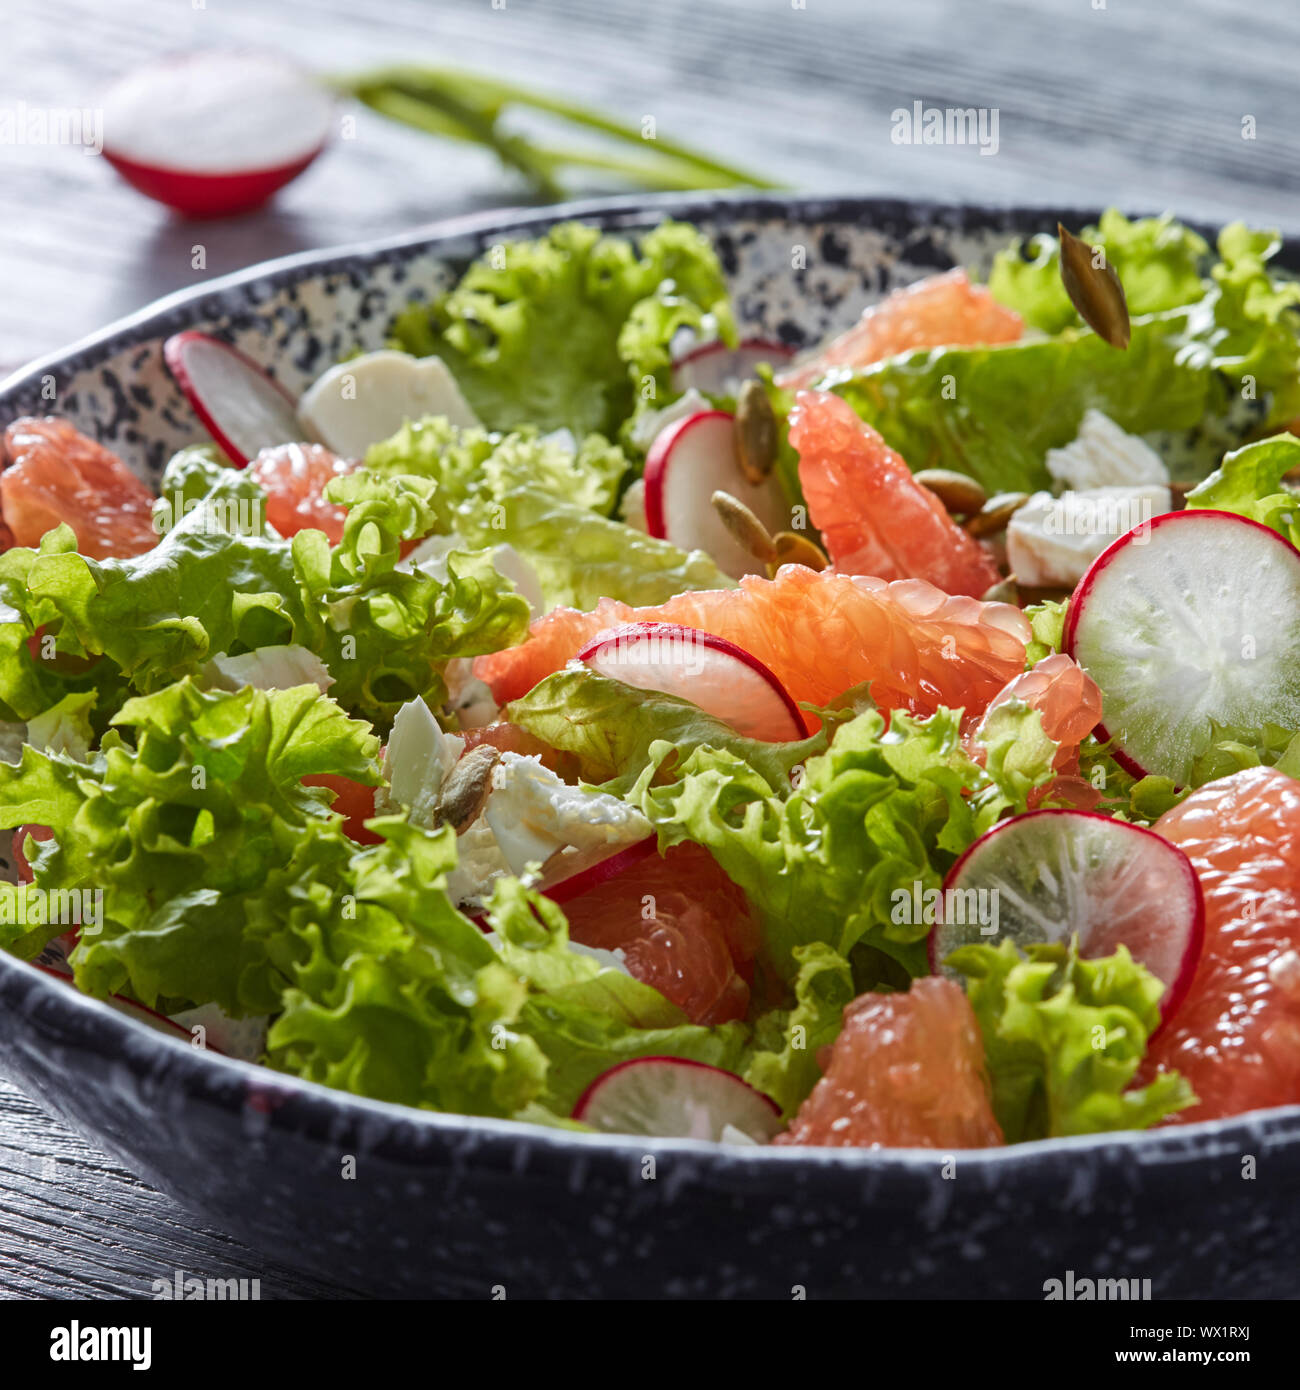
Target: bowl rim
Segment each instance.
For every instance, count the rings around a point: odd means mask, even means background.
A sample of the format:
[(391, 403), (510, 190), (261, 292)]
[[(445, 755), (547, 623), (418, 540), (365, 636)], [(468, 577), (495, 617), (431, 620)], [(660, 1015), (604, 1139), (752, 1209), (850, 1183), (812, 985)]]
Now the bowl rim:
[[(0, 1006), (15, 1006), (19, 1021), (140, 1075), (153, 1071), (179, 1086), (188, 1098), (226, 1108), (272, 1098), (270, 1125), (294, 1129), (307, 1138), (340, 1139), (340, 1121), (358, 1127), (384, 1123), (380, 1147), (392, 1160), (427, 1163), (430, 1140), (474, 1139), (476, 1162), (498, 1158), (502, 1166), (517, 1167), (520, 1145), (565, 1163), (600, 1157), (623, 1167), (647, 1154), (688, 1157), (706, 1171), (779, 1165), (861, 1172), (929, 1172), (947, 1156), (943, 1150), (720, 1145), (696, 1140), (580, 1133), (523, 1121), (441, 1112), (375, 1100), (199, 1048), (168, 1036), (0, 950)], [(1098, 210), (1014, 203), (962, 202), (846, 194), (666, 194), (589, 199), (539, 207), (506, 207), (439, 220), (411, 230), (350, 244), (292, 253), (178, 290), (16, 370), (0, 383), (0, 424), (8, 419), (7, 399), (50, 373), (83, 371), (123, 349), (218, 317), (222, 300), (253, 284), (276, 288), (373, 262), (440, 252), (448, 259), (470, 258), (496, 236), (535, 232), (561, 221), (579, 219), (604, 229), (641, 228), (661, 216), (731, 220), (785, 217), (807, 222), (844, 223), (868, 216), (969, 227), (1018, 222), (1047, 227), (1058, 217), (1078, 225), (1096, 220)], [(1038, 1140), (991, 1149), (957, 1150), (962, 1165), (994, 1178), (1010, 1167), (1019, 1177), (1055, 1169), (1055, 1157), (1107, 1156), (1173, 1164), (1243, 1152), (1245, 1144), (1300, 1148), (1300, 1103), (1154, 1130), (1132, 1130)], [(1300, 240), (1283, 235), (1279, 264), (1300, 269)], [(1185, 224), (1213, 238), (1214, 229), (1194, 221)]]

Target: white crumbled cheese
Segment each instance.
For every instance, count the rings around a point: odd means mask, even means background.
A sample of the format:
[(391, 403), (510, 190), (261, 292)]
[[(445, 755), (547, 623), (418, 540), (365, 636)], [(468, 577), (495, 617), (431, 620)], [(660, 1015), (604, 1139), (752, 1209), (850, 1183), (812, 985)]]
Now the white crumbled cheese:
[(613, 796), (568, 785), (535, 757), (505, 752), (493, 770), (491, 787), (480, 815), (458, 838), (458, 867), (448, 878), (448, 891), (457, 903), (480, 904), (487, 896), (496, 877), (522, 874), (530, 863), (548, 864), (563, 877), (563, 862), (605, 848), (611, 854), (650, 835), (650, 824), (640, 812)]
[(330, 368), (304, 394), (298, 404), (299, 416), (314, 438), (343, 458), (362, 459), (371, 445), (392, 436), (406, 421), (444, 415), (453, 426), (476, 427), (480, 423), (445, 364), (437, 357), (418, 358), (396, 350), (386, 349), (365, 354)]
[(630, 434), (631, 442), (644, 452), (648, 451), (656, 436), (669, 425), (697, 413), (714, 409), (708, 399), (693, 387), (687, 389), (678, 399), (659, 410), (647, 412), (635, 421)]
[(534, 757), (504, 752), (493, 771), (492, 787), (482, 814), (486, 818), (514, 875), (522, 874), (530, 862), (545, 863), (554, 853), (570, 848), (581, 851), (605, 845), (612, 850), (644, 838), (651, 833), (648, 821), (641, 813), (618, 798), (569, 785)]
[(447, 875), (447, 891), (454, 903), (479, 907), (490, 894), (492, 885), (498, 878), (510, 875), (510, 867), (497, 842), (491, 826), (481, 813), (457, 838), (457, 867)]
[(445, 535), (435, 534), (422, 538), (407, 555), (398, 561), (395, 568), (401, 572), (411, 573), (418, 568), (441, 583), (446, 582), (448, 576), (447, 560), (452, 551), (469, 549), (467, 542), (457, 533), (453, 531)]
[(316, 654), (297, 644), (264, 647), (232, 657), (223, 652), (214, 655), (205, 667), (204, 678), (211, 688), (236, 690), (249, 686), (259, 690), (283, 690), (306, 684), (315, 684), (323, 694), (335, 682), (328, 669)]
[(571, 455), (576, 455), (578, 451), (578, 441), (572, 430), (566, 427), (561, 427), (540, 436), (539, 443), (552, 445)]
[(645, 511), (645, 486), (644, 479), (637, 479), (629, 486), (620, 502), (620, 519), (628, 526), (643, 533), (647, 533), (647, 523)]
[[(453, 552), (472, 549), (462, 536), (453, 531), (445, 535), (433, 535), (423, 538), (408, 555), (396, 564), (399, 571), (413, 572), (417, 568), (440, 583), (448, 581), (448, 559)], [(528, 604), (532, 618), (542, 617), (545, 607), (540, 580), (532, 564), (509, 544), (500, 544), (491, 551), (490, 559), (497, 572), (510, 581)]]
[(1049, 450), (1046, 459), (1047, 470), (1056, 482), (1070, 490), (1081, 491), (1112, 487), (1134, 487), (1150, 484), (1168, 484), (1169, 472), (1162, 459), (1141, 438), (1127, 433), (1101, 411), (1089, 408), (1085, 413), (1075, 440), (1065, 447)]
[(1006, 531), (1007, 564), (1019, 584), (1032, 587), (1071, 587), (1079, 581), (1094, 559), (1117, 537), (1173, 509), (1169, 487), (1153, 484), (1139, 487), (1107, 487), (1067, 492), (1057, 498), (1044, 491), (1034, 494), (1026, 505), (1013, 515)]
[(412, 823), (428, 827), (432, 824), (443, 780), (464, 750), (465, 740), (443, 731), (423, 700), (418, 698), (405, 703), (395, 716), (385, 755), (385, 766), (388, 782), (376, 799), (376, 810), (381, 813), (399, 807), (409, 808), (409, 817)]
[(497, 571), (511, 582), (519, 594), (528, 602), (531, 614), (534, 619), (542, 616), (545, 611), (545, 604), (540, 580), (532, 564), (509, 544), (502, 544), (494, 549), (491, 556), (492, 562)]
[(172, 1021), (193, 1034), (195, 1029), (202, 1028), (204, 1044), (227, 1056), (251, 1062), (259, 1061), (266, 1048), (266, 1040), (270, 1021), (268, 1017), (258, 1016), (236, 1019), (227, 1014), (217, 1004), (209, 1003), (170, 1016)]

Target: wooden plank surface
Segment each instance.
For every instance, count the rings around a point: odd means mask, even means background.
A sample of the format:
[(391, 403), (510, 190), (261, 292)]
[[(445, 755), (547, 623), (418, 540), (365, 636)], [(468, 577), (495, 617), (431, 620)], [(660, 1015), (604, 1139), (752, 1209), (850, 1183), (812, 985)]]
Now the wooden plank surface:
[[(0, 13), (1, 108), (93, 106), (110, 80), (149, 57), (197, 45), (274, 47), (321, 71), (422, 58), (490, 71), (600, 106), (630, 122), (652, 114), (661, 133), (689, 140), (796, 188), (1071, 205), (1106, 204), (1300, 228), (1300, 181), (1294, 143), (1300, 126), (1300, 7), (1291, 0), (836, 0), (389, 0), (382, 5), (322, 0), (6, 0)], [(464, 211), (523, 201), (522, 188), (485, 153), (429, 140), (362, 112), (354, 140), (340, 141), (269, 209), (232, 222), (181, 222), (124, 187), (105, 161), (72, 148), (0, 144), (0, 373), (56, 348), (169, 291), (272, 256), (385, 234)], [(261, 1277), (263, 1297), (349, 1296), (277, 1268), (193, 1219), (0, 1084), (0, 1297), (141, 1297), (161, 1270)], [(998, 151), (892, 143), (891, 112), (913, 104), (997, 109)], [(586, 183), (575, 194), (619, 190)]]

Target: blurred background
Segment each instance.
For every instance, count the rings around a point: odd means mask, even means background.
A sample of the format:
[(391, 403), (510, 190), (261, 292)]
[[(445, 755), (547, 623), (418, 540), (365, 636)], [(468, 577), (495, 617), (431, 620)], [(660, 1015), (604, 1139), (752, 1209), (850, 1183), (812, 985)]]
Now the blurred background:
[[(298, 178), (259, 211), (223, 220), (180, 218), (127, 186), (106, 160), (73, 146), (21, 142), (19, 116), (32, 109), (95, 108), (113, 82), (164, 54), (209, 47), (271, 49), (318, 73), (347, 73), (396, 62), (437, 64), (532, 86), (638, 127), (651, 116), (657, 131), (793, 190), (850, 191), (1085, 207), (1113, 202), (1129, 209), (1300, 227), (1300, 188), (1295, 147), (1300, 127), (1300, 5), (1288, 0), (859, 0), (386, 0), (382, 5), (302, 0), (4, 0), (5, 77), (0, 96), (0, 373), (63, 345), (168, 291), (269, 257), (378, 236), (462, 212), (539, 200), (530, 184), (481, 145), (435, 138), (345, 100), (338, 107), (331, 146)], [(998, 112), (996, 155), (972, 146), (896, 144), (890, 113), (917, 102)], [(628, 190), (625, 179), (596, 170), (574, 170), (562, 183), (574, 196)], [(500, 129), (573, 145), (554, 121), (524, 112), (504, 119)]]

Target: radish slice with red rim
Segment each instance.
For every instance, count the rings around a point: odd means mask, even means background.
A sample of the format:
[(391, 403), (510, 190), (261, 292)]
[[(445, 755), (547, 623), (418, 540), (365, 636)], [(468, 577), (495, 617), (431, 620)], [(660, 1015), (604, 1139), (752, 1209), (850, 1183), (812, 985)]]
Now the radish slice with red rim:
[(1300, 553), (1280, 534), (1247, 518), (1213, 509), (1192, 509), (1160, 516), (1120, 536), (1088, 569), (1070, 599), (1063, 648), (1098, 683), (1104, 699), (1098, 738), (1114, 741), (1115, 758), (1133, 775), (1158, 774), (1187, 785), (1197, 757), (1209, 747), (1214, 723), (1248, 731), (1271, 723), (1289, 729), (1300, 728)]
[(563, 864), (563, 877), (549, 882), (544, 880), (539, 887), (544, 896), (559, 905), (569, 902), (616, 877), (628, 868), (657, 852), (657, 836), (651, 835), (610, 854), (604, 854), (602, 847), (591, 853), (602, 857), (571, 858)]
[(777, 1104), (732, 1073), (701, 1063), (676, 1057), (646, 1057), (623, 1062), (594, 1079), (577, 1102), (572, 1117), (602, 1132), (657, 1137), (721, 1141), (730, 1128), (758, 1143), (767, 1143), (783, 1128)]
[(672, 383), (675, 390), (682, 391), (693, 388), (710, 396), (733, 396), (742, 382), (756, 375), (756, 369), (766, 362), (778, 367), (786, 365), (795, 357), (794, 350), (778, 342), (754, 338), (741, 340), (734, 349), (717, 340), (696, 346), (675, 361), (672, 370)]
[(103, 99), (104, 158), (138, 191), (184, 214), (194, 216), (225, 216), (255, 208), (310, 165), (328, 142), (335, 102), (323, 83), (293, 63), (269, 53), (212, 50), (166, 58), (131, 73), (111, 89)]
[(644, 472), (644, 504), (647, 533), (686, 550), (702, 549), (732, 578), (765, 571), (762, 563), (739, 543), (717, 513), (711, 502), (714, 491), (725, 491), (744, 503), (771, 533), (790, 528), (790, 509), (774, 475), (756, 485), (748, 482), (736, 458), (734, 416), (724, 411), (702, 411), (668, 425), (652, 442)]
[(1201, 886), (1187, 855), (1152, 830), (1093, 812), (1048, 808), (1017, 816), (994, 827), (969, 847), (947, 875), (928, 944), (931, 969), (959, 981), (964, 977), (943, 963), (961, 945), (1011, 940), (1021, 947), (1040, 942), (1065, 943), (1075, 934), (1082, 957), (1108, 956), (1121, 944), (1168, 987), (1161, 1001), (1162, 1019), (1169, 1019), (1187, 993), (1202, 950), (1205, 914)]
[[(154, 1030), (189, 1042), (193, 1041), (191, 1031), (160, 1013), (124, 996), (114, 994), (99, 1001), (106, 1004), (117, 1012), (144, 1024)], [(37, 962), (33, 962), (42, 972), (76, 989), (71, 969)], [(214, 1052), (219, 1050), (212, 1046)]]
[(244, 466), (264, 448), (301, 441), (305, 437), (292, 396), (238, 349), (210, 335), (190, 329), (166, 339), (163, 355), (170, 371), (209, 434), (238, 468)]
[(599, 673), (640, 689), (658, 691), (687, 700), (723, 721), (746, 737), (772, 742), (786, 742), (806, 737), (807, 729), (800, 710), (776, 676), (760, 660), (732, 642), (702, 630), (674, 624), (649, 622), (624, 625), (597, 635), (575, 657)]

